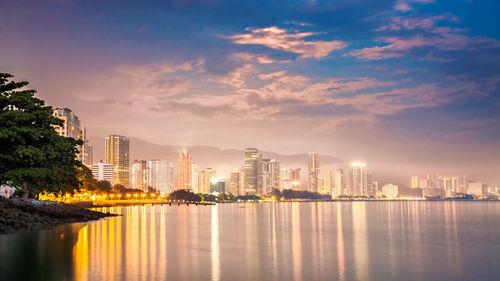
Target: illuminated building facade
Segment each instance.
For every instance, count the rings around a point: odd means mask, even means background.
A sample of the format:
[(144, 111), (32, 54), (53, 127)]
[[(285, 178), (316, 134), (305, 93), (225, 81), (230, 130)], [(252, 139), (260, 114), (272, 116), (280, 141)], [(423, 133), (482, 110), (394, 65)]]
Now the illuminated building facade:
[(262, 156), (258, 149), (254, 148), (245, 148), (245, 155), (244, 170), (245, 176), (244, 175), (245, 188), (245, 193), (254, 195), (259, 193), (262, 189), (262, 184), (260, 175), (261, 173), (261, 162)]
[(355, 195), (368, 195), (368, 186), (367, 169), (366, 164), (362, 163), (353, 163), (352, 165), (351, 163), (352, 183), (351, 181), (352, 187), (352, 194)]
[[(85, 143), (82, 145), (78, 145), (78, 150), (77, 159), (85, 165), (89, 167), (92, 165), (92, 159), (86, 151), (90, 147), (86, 143), (86, 128), (82, 127), (79, 119), (70, 108), (53, 108), (53, 116), (63, 120), (63, 126), (55, 126), (56, 131), (60, 136), (69, 137), (77, 140), (81, 140)], [(90, 151), (90, 155), (92, 155), (92, 151)]]
[(192, 158), (190, 153), (186, 152), (179, 152), (178, 156), (177, 177), (178, 175), (177, 182), (178, 180), (177, 189), (189, 190), (192, 190)]
[(130, 173), (129, 164), (129, 139), (123, 136), (117, 135), (110, 135), (105, 138), (105, 162), (113, 165), (114, 173), (114, 184), (120, 184), (128, 188), (130, 187), (129, 180)]
[(319, 153), (312, 153), (308, 155), (308, 178), (309, 186), (308, 184), (309, 191), (314, 192), (318, 192), (319, 190), (320, 165), (320, 157)]
[(164, 194), (169, 193), (175, 191), (174, 184), (174, 169), (173, 165), (170, 161), (166, 160), (161, 160), (156, 159), (148, 161), (147, 167), (147, 174), (148, 172), (147, 181), (147, 185), (155, 189)]
[(139, 189), (144, 191), (148, 191), (148, 181), (147, 183), (148, 177), (147, 162), (144, 160), (134, 160), (131, 167), (131, 187), (135, 189)]
[(99, 181), (108, 181), (111, 185), (115, 184), (113, 182), (113, 175), (114, 171), (113, 166), (112, 164), (104, 163), (96, 163), (98, 164), (93, 164), (92, 169), (92, 174), (94, 178), (95, 179)]
[(198, 182), (199, 188), (199, 192), (205, 194), (211, 193), (210, 192), (210, 181), (215, 178), (216, 178), (216, 170), (215, 170), (211, 168), (207, 168), (199, 171)]

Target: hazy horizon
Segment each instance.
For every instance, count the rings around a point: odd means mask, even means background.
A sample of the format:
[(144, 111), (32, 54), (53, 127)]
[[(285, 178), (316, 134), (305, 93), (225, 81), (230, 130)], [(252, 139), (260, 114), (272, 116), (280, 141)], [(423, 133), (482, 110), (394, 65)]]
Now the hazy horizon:
[(15, 74), (15, 80), (26, 80), (50, 106), (71, 108), (86, 128), (89, 136), (124, 135), (157, 144), (183, 146), (206, 145), (224, 149), (241, 149), (253, 147), (282, 154), (317, 152), (341, 159), (346, 163), (363, 160), (375, 174), (400, 178), (431, 172), (448, 176), (466, 174), (472, 179), (496, 186), (500, 185), (500, 35), (499, 1), (372, 0), (350, 1), (237, 2), (212, 0), (188, 1), (178, 0), (161, 3), (121, 1), (115, 2), (59, 0), (47, 1), (16, 1), (6, 0), (0, 13), (0, 71)]

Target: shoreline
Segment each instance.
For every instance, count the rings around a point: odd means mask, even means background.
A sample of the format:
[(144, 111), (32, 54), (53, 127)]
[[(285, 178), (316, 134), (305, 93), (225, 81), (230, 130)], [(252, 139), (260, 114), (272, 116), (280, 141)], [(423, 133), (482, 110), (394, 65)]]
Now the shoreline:
[(16, 199), (10, 199), (0, 198), (0, 234), (7, 234), (22, 231), (40, 230), (49, 228), (68, 223), (89, 222), (103, 218), (117, 216), (117, 215), (109, 213), (104, 213), (90, 210), (77, 206), (58, 202)]

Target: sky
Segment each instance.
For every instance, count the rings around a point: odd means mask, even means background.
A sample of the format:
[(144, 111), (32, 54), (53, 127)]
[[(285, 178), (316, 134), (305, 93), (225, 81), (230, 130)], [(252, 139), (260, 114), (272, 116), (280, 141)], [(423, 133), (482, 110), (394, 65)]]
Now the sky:
[(337, 157), (346, 162), (365, 161), (373, 172), (405, 176), (430, 172), (446, 175), (468, 174), (472, 179), (500, 186), (500, 16), (500, 0), (426, 0), (230, 1), (207, 0), (143, 1), (87, 1), (65, 0), (41, 1), (3, 0), (0, 11), (0, 71), (14, 74), (17, 80), (26, 80), (49, 105), (71, 108), (79, 117), (90, 136), (120, 134), (159, 144), (182, 145), (210, 145), (222, 148), (254, 147), (285, 154), (316, 152)]

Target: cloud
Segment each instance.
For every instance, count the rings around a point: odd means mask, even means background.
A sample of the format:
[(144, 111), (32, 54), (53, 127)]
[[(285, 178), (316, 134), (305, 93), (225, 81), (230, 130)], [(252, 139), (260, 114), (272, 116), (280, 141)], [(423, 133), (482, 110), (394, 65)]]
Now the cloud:
[(262, 45), (269, 48), (297, 54), (302, 58), (312, 58), (319, 59), (325, 57), (333, 51), (345, 48), (348, 44), (340, 40), (326, 41), (307, 41), (303, 39), (317, 34), (319, 33), (307, 32), (290, 32), (286, 29), (282, 29), (275, 26), (257, 29), (251, 28), (244, 29), (250, 33), (238, 34), (227, 37), (236, 44), (247, 45)]
[[(425, 18), (413, 17), (398, 17), (392, 18), (390, 22), (376, 30), (380, 32), (396, 32), (412, 30), (418, 32), (417, 34), (394, 36), (386, 36), (378, 37), (376, 40), (386, 45), (379, 46), (367, 47), (352, 51), (345, 55), (352, 56), (364, 60), (376, 60), (405, 57), (413, 50), (418, 49), (429, 48), (429, 50), (446, 51), (469, 51), (484, 48), (490, 48), (500, 46), (499, 42), (494, 39), (482, 37), (470, 37), (462, 34), (463, 30), (446, 27), (439, 27), (435, 26), (436, 21), (441, 20), (459, 21), (454, 17), (440, 15)], [(440, 61), (450, 61), (441, 59), (431, 52), (424, 52), (421, 56), (421, 58)]]
[(395, 5), (394, 8), (395, 10), (403, 12), (407, 12), (413, 9), (409, 6), (413, 3), (420, 3), (425, 4), (432, 3), (435, 1), (433, 0), (398, 0)]
[(248, 76), (256, 72), (257, 70), (255, 66), (251, 64), (244, 64), (244, 65), (236, 68), (229, 72), (227, 75), (209, 79), (211, 81), (231, 86), (237, 88), (244, 88), (246, 85), (246, 81), (248, 80)]
[(270, 56), (258, 54), (253, 54), (244, 52), (241, 52), (233, 54), (234, 56), (243, 60), (254, 62), (262, 64), (283, 63), (289, 63), (292, 61), (290, 60), (278, 60), (268, 57)]

